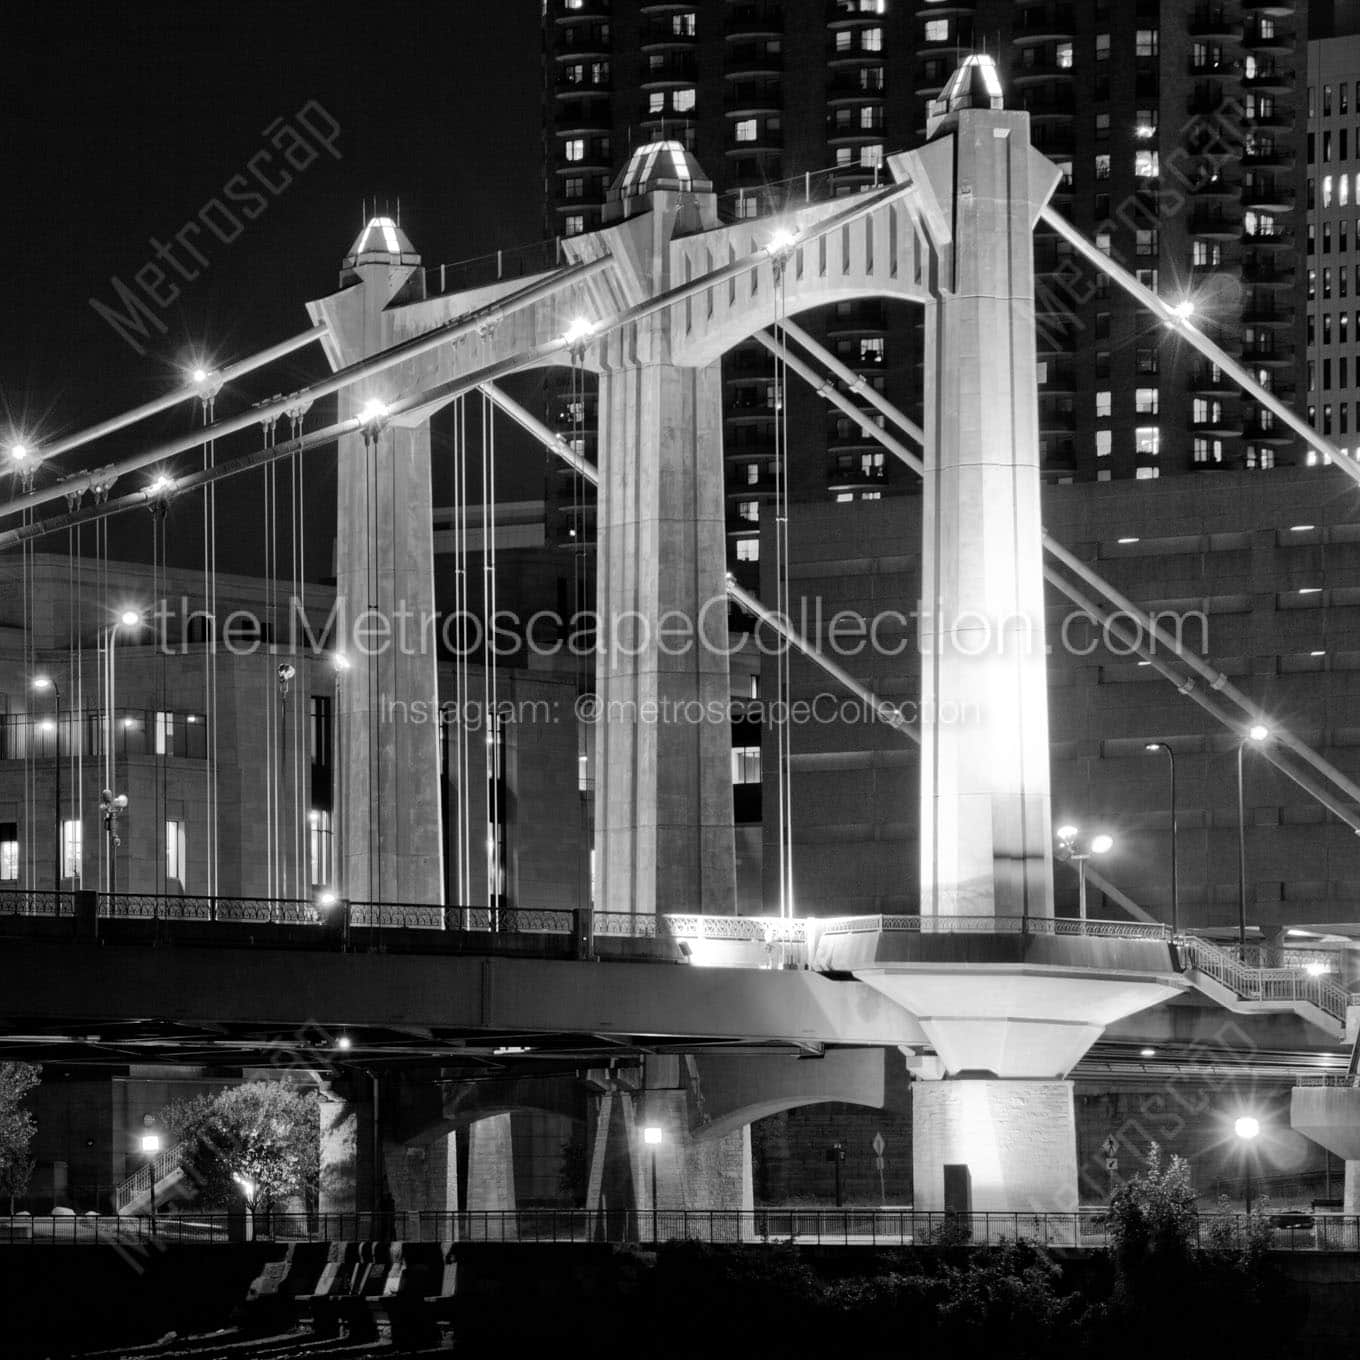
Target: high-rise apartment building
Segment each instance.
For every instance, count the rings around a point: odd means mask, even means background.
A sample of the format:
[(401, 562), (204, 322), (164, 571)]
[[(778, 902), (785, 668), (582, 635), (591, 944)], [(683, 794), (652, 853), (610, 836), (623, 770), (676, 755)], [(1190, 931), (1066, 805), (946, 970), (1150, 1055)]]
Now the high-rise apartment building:
[[(986, 50), (998, 59), (1009, 104), (1031, 112), (1033, 142), (1066, 171), (1053, 204), (1088, 236), (1161, 294), (1193, 299), (1200, 324), (1287, 402), (1302, 407), (1307, 380), (1304, 134), (1308, 0), (1221, 0), (1217, 3), (1092, 0), (828, 0), (704, 0), (659, 4), (628, 0), (545, 0), (545, 197), (551, 232), (567, 235), (596, 228), (606, 188), (634, 145), (659, 137), (683, 142), (713, 180), (729, 219), (765, 215), (789, 199), (857, 193), (885, 179), (885, 155), (923, 140), (926, 106), (967, 51)], [(1304, 459), (1296, 440), (1214, 368), (1042, 228), (1036, 233), (1042, 453), (1049, 481), (1145, 478), (1230, 467), (1266, 469)], [(914, 488), (857, 426), (793, 384), (781, 395), (765, 351), (749, 346), (726, 359), (726, 446), (732, 556), (740, 571), (755, 552), (760, 512), (770, 496), (778, 417), (793, 434), (789, 488), (794, 498), (852, 499)], [(869, 300), (824, 312), (809, 329), (909, 413), (919, 388), (912, 314)], [(569, 402), (557, 401), (557, 416), (569, 425)]]
[[(1308, 185), (1306, 326), (1308, 350), (1307, 402), (1309, 423), (1348, 453), (1360, 451), (1360, 282), (1360, 35), (1351, 34), (1308, 43), (1307, 105)], [(1308, 461), (1315, 461), (1318, 455), (1309, 450)]]

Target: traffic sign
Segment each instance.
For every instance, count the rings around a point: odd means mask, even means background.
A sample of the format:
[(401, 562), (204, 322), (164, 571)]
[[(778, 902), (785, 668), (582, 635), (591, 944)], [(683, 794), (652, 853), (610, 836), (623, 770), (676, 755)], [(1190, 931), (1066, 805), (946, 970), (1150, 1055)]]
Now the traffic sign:
[(882, 1133), (877, 1131), (872, 1141), (872, 1148), (877, 1158), (881, 1159), (884, 1153), (886, 1145)]
[(1116, 1157), (1118, 1152), (1118, 1142), (1113, 1134), (1107, 1136), (1102, 1145), (1102, 1152), (1107, 1159)]
[(1119, 1163), (1117, 1157), (1106, 1157), (1105, 1162), (1105, 1169), (1112, 1174), (1118, 1170)]

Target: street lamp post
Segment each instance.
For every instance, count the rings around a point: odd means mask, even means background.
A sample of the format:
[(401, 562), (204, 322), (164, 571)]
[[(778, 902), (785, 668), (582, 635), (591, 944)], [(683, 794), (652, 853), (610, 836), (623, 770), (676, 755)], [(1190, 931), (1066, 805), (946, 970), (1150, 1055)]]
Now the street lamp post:
[(644, 1143), (650, 1148), (651, 1214), (652, 1223), (651, 1238), (654, 1245), (658, 1243), (659, 1239), (657, 1193), (657, 1147), (662, 1143), (663, 1131), (659, 1126), (646, 1126), (643, 1131)]
[(1238, 943), (1242, 958), (1245, 963), (1247, 901), (1246, 872), (1245, 806), (1244, 793), (1243, 753), (1249, 743), (1260, 746), (1269, 736), (1269, 729), (1259, 723), (1249, 728), (1245, 737), (1238, 743), (1236, 755), (1238, 841), (1239, 913)]
[[(105, 778), (100, 803), (104, 818), (107, 860), (106, 890), (111, 898), (115, 890), (116, 875), (113, 856), (115, 847), (121, 843), (116, 833), (117, 815), (126, 809), (128, 802), (126, 795), (114, 795), (115, 701), (116, 697), (115, 650), (117, 629), (136, 627), (142, 620), (141, 612), (130, 608), (121, 612), (117, 621), (102, 630), (105, 650), (104, 740), (105, 750)], [(111, 901), (108, 908), (112, 913), (113, 905)]]
[(61, 787), (61, 761), (60, 738), (61, 694), (55, 679), (43, 675), (34, 678), (33, 687), (40, 692), (51, 689), (54, 701), (54, 709), (55, 831), (54, 880), (54, 895), (56, 910), (60, 915), (60, 899), (63, 874), (63, 833)]
[(1079, 889), (1079, 919), (1084, 923), (1087, 918), (1087, 892), (1085, 863), (1093, 855), (1102, 855), (1110, 851), (1114, 844), (1113, 838), (1105, 833), (1097, 833), (1088, 837), (1083, 837), (1078, 827), (1069, 824), (1059, 827), (1056, 832), (1059, 858), (1075, 864), (1078, 873)]
[(1166, 742), (1149, 742), (1144, 749), (1151, 753), (1165, 753), (1169, 761), (1170, 781), (1171, 859), (1170, 863), (1171, 883), (1171, 927), (1173, 935), (1178, 933), (1179, 923), (1178, 848), (1178, 820), (1175, 754), (1172, 747)]
[(1238, 1138), (1242, 1140), (1245, 1172), (1245, 1211), (1250, 1216), (1252, 1205), (1251, 1158), (1254, 1141), (1260, 1133), (1260, 1125), (1258, 1120), (1251, 1116), (1243, 1116), (1236, 1119), (1234, 1129)]
[(150, 1179), (150, 1201), (149, 1206), (152, 1236), (156, 1235), (156, 1159), (161, 1149), (161, 1139), (159, 1133), (149, 1132), (141, 1135), (140, 1144), (141, 1150), (147, 1158), (148, 1171)]

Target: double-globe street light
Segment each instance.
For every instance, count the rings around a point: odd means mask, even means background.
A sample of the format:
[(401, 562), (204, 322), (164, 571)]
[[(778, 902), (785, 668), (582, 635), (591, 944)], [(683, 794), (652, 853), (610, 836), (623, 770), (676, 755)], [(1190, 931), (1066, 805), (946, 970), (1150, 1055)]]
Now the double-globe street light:
[(1062, 860), (1073, 863), (1077, 868), (1079, 885), (1079, 919), (1084, 922), (1087, 917), (1087, 895), (1085, 863), (1090, 857), (1102, 855), (1110, 851), (1114, 844), (1113, 838), (1106, 833), (1098, 833), (1085, 837), (1077, 826), (1069, 824), (1058, 827), (1056, 832), (1058, 857)]

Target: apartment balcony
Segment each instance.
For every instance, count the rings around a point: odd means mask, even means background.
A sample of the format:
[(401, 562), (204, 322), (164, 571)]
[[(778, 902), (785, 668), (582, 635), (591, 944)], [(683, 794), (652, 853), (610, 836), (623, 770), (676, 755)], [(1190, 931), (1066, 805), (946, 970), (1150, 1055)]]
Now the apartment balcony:
[(1234, 437), (1242, 434), (1242, 419), (1227, 412), (1197, 420), (1192, 414), (1190, 429), (1193, 435), (1212, 437)]
[(830, 462), (826, 470), (826, 479), (829, 488), (833, 490), (875, 489), (883, 486), (886, 480), (886, 466), (864, 468), (859, 465), (843, 466), (836, 462)]
[(609, 57), (611, 48), (610, 30), (608, 24), (594, 23), (582, 23), (563, 27), (557, 31), (554, 47), (554, 55), (558, 61), (595, 57)]
[(1071, 366), (1049, 362), (1047, 366), (1046, 375), (1040, 380), (1039, 393), (1040, 399), (1049, 398), (1066, 397), (1076, 392), (1078, 383), (1075, 371)]
[[(825, 22), (829, 28), (843, 28), (848, 26), (881, 24), (885, 16), (886, 6), (885, 0), (829, 0), (825, 10)], [(971, 12), (972, 6), (967, 6), (967, 12)]]
[(1288, 328), (1294, 326), (1296, 319), (1296, 312), (1291, 306), (1263, 305), (1252, 301), (1241, 314), (1241, 320), (1244, 325), (1277, 328)]
[(783, 33), (784, 27), (783, 5), (776, 0), (764, 0), (764, 2), (739, 4), (730, 7), (725, 19), (725, 33), (728, 41), (738, 41), (743, 38), (760, 37), (776, 37)]
[(1229, 180), (1225, 175), (1218, 175), (1191, 186), (1190, 191), (1197, 201), (1209, 201), (1219, 199), (1236, 199), (1241, 191), (1241, 183)]
[(576, 4), (569, 5), (566, 0), (550, 0), (550, 8), (557, 25), (583, 25), (601, 22), (609, 22), (612, 16), (610, 0), (581, 0)]
[(1296, 199), (1294, 187), (1279, 182), (1275, 177), (1262, 174), (1253, 174), (1252, 181), (1241, 185), (1241, 200), (1244, 207), (1267, 211), (1291, 211), (1295, 205)]
[(826, 96), (829, 103), (852, 101), (859, 103), (881, 103), (886, 96), (882, 84), (872, 87), (866, 87), (862, 78), (862, 72), (881, 68), (861, 66), (858, 71), (841, 71), (832, 76), (826, 85)]
[(1012, 85), (1018, 88), (1034, 85), (1046, 81), (1071, 82), (1074, 73), (1071, 65), (1060, 65), (1053, 60), (1026, 65), (1018, 65), (1009, 73), (1009, 80)]
[(1284, 107), (1278, 107), (1269, 113), (1243, 118), (1240, 123), (1243, 131), (1249, 133), (1256, 131), (1275, 134), (1293, 131), (1295, 120), (1293, 110), (1285, 105)]
[(1274, 228), (1269, 231), (1258, 230), (1254, 232), (1242, 231), (1241, 240), (1244, 246), (1257, 250), (1292, 250), (1294, 245), (1294, 235), (1291, 230), (1280, 228)]
[(782, 87), (778, 80), (762, 80), (755, 82), (733, 82), (728, 84), (724, 96), (724, 108), (729, 115), (743, 115), (778, 114), (782, 111)]
[(1292, 56), (1295, 50), (1295, 36), (1292, 30), (1282, 28), (1277, 22), (1272, 33), (1264, 33), (1258, 24), (1247, 24), (1244, 29), (1242, 40), (1244, 48), (1256, 54)]
[(1290, 17), (1296, 12), (1296, 6), (1288, 0), (1240, 0), (1240, 8), (1244, 16), (1255, 18), (1264, 17), (1277, 19)]
[(755, 138), (739, 138), (733, 129), (729, 129), (724, 142), (725, 153), (730, 156), (746, 153), (777, 152), (782, 150), (784, 143), (782, 131), (777, 130), (761, 129)]
[(1239, 160), (1243, 169), (1280, 170), (1293, 170), (1296, 158), (1293, 150), (1287, 147), (1281, 147), (1269, 151), (1245, 152)]
[(1212, 240), (1236, 240), (1242, 232), (1242, 220), (1240, 214), (1217, 209), (1201, 207), (1197, 204), (1191, 214), (1189, 226), (1190, 233), (1197, 238)]
[(1236, 80), (1238, 71), (1237, 63), (1227, 58), (1197, 62), (1192, 58), (1188, 65), (1188, 70), (1191, 75), (1204, 79), (1215, 78), (1225, 80)]
[(1205, 6), (1194, 11), (1187, 24), (1187, 30), (1190, 37), (1201, 39), (1216, 39), (1222, 41), (1228, 41), (1239, 38), (1242, 32), (1241, 23), (1228, 17), (1224, 8), (1213, 6)]
[(554, 82), (555, 97), (560, 100), (578, 97), (587, 98), (598, 97), (606, 100), (612, 92), (612, 81), (607, 78), (598, 80), (588, 79), (577, 79), (563, 72), (559, 72)]
[(730, 79), (746, 76), (778, 75), (784, 69), (783, 54), (777, 51), (770, 52), (763, 43), (738, 47), (729, 48), (726, 55), (725, 76)]
[(1216, 373), (1211, 365), (1197, 365), (1192, 372), (1189, 386), (1192, 393), (1204, 396), (1225, 396), (1235, 398), (1241, 393), (1238, 385), (1221, 370)]
[(1242, 279), (1253, 288), (1280, 289), (1291, 289), (1297, 284), (1297, 272), (1291, 269), (1279, 267), (1272, 259), (1250, 257), (1242, 264)]
[(558, 105), (553, 129), (555, 134), (560, 137), (583, 133), (609, 133), (612, 128), (611, 106), (608, 100), (583, 100), (574, 102), (564, 102)]
[(1242, 433), (1245, 438), (1253, 442), (1283, 445), (1291, 443), (1296, 437), (1287, 427), (1279, 423), (1263, 425), (1254, 420), (1246, 425)]
[(1255, 345), (1244, 345), (1240, 356), (1243, 363), (1270, 368), (1279, 368), (1292, 367), (1295, 361), (1295, 356), (1291, 348), (1285, 347), (1275, 347)]
[(1243, 90), (1267, 93), (1292, 93), (1296, 87), (1295, 71), (1278, 68), (1263, 71), (1258, 67), (1256, 74), (1242, 79)]
[(1054, 409), (1041, 403), (1039, 414), (1039, 428), (1041, 432), (1048, 432), (1071, 433), (1076, 431), (1076, 412)]
[[(1071, 40), (1075, 35), (1075, 6), (1063, 0), (1048, 0), (1048, 2), (1025, 5), (1016, 9), (1012, 30), (1012, 41), (1017, 47), (1054, 40)], [(928, 12), (933, 15), (934, 7)]]
[(692, 51), (675, 51), (654, 55), (645, 62), (639, 77), (639, 86), (645, 90), (675, 85), (693, 85), (697, 79), (698, 69), (696, 57)]

